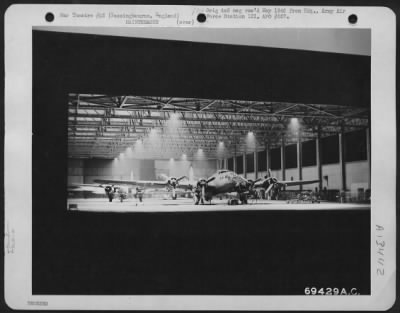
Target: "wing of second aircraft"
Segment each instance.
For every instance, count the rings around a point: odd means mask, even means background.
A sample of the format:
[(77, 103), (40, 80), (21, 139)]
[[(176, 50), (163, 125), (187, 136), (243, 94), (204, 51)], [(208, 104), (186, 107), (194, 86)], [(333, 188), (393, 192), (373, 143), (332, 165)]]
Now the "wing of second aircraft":
[(321, 180), (299, 180), (295, 181), (289, 180), (291, 181), (278, 181), (278, 183), (287, 186), (292, 186), (303, 185), (317, 183)]
[[(191, 188), (191, 184), (187, 182), (181, 181), (187, 176), (182, 176), (178, 178), (170, 178), (165, 181), (157, 181), (135, 180), (126, 180), (104, 179), (95, 179), (94, 182), (102, 184), (121, 185), (127, 185), (145, 187), (167, 187), (167, 186), (186, 189)], [(175, 186), (174, 180), (177, 184)]]
[(95, 179), (94, 182), (103, 184), (122, 185), (142, 186), (165, 186), (169, 183), (162, 181), (147, 181), (123, 180), (103, 179)]

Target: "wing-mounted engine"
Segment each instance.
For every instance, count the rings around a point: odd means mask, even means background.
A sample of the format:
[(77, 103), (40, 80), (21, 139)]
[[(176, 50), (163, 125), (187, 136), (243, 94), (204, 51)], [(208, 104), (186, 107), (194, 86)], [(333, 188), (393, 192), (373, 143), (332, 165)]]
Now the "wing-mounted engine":
[(108, 185), (104, 187), (105, 192), (109, 200), (109, 202), (113, 202), (112, 201), (114, 198), (115, 193), (117, 189), (117, 188), (111, 185)]
[(276, 178), (272, 177), (267, 177), (263, 182), (263, 187), (265, 190), (266, 195), (267, 195), (273, 200), (277, 200), (278, 198), (279, 193), (282, 187), (282, 183), (281, 185)]
[(259, 195), (256, 188), (258, 183), (259, 185), (262, 180), (262, 178), (259, 178), (255, 180), (249, 179), (246, 181), (248, 182), (247, 184), (248, 194), (256, 198), (260, 197), (259, 196)]
[(201, 200), (201, 202), (203, 205), (205, 201), (209, 201), (212, 199), (211, 198), (207, 196), (206, 191), (207, 188), (209, 183), (215, 179), (215, 177), (212, 177), (208, 179), (203, 178), (199, 179), (197, 183), (196, 188), (194, 188), (194, 192), (195, 204), (197, 205)]
[(167, 187), (171, 189), (172, 191), (172, 199), (176, 200), (177, 198), (176, 189), (179, 185), (179, 183), (182, 179), (186, 178), (186, 176), (182, 176), (178, 178), (174, 177), (172, 177), (168, 178), (167, 183)]

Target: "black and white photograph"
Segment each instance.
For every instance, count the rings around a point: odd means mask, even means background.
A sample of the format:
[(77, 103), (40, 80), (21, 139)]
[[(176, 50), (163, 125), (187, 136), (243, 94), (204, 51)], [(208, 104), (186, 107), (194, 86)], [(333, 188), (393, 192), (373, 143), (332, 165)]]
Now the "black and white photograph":
[[(109, 264), (98, 266), (104, 276), (108, 271), (115, 280), (121, 276), (126, 282), (122, 291), (119, 286), (102, 285), (95, 279), (94, 289), (134, 293), (185, 294), (282, 294), (304, 295), (306, 288), (331, 287), (331, 293), (369, 294), (370, 214), (370, 30), (270, 29), (268, 36), (299, 37), (300, 49), (222, 44), (225, 31), (221, 31), (219, 44), (177, 40), (139, 39), (119, 33), (119, 37), (75, 33), (69, 36), (76, 54), (81, 56), (80, 45), (103, 45), (104, 60), (96, 56), (93, 60), (100, 67), (117, 59), (125, 65), (117, 77), (106, 73), (101, 79), (111, 79), (131, 89), (130, 93), (68, 93), (68, 199), (66, 206), (72, 219), (80, 223), (82, 214), (89, 220), (109, 219), (93, 245), (91, 238), (95, 233), (86, 223), (78, 241), (91, 243), (88, 249), (102, 256), (104, 249), (97, 249), (109, 243), (109, 236), (101, 240), (106, 232), (128, 243), (121, 252), (109, 256), (111, 264), (118, 262), (121, 273)], [(317, 38), (340, 41), (343, 46), (351, 45), (355, 53), (306, 50), (301, 46)], [(38, 31), (37, 37), (63, 37), (63, 34)], [(271, 277), (279, 277), (288, 283), (279, 286), (271, 283)], [(259, 45), (257, 33), (251, 32), (248, 39)], [(111, 221), (118, 214), (123, 214), (124, 224)], [(85, 251), (82, 262), (96, 262)], [(310, 260), (311, 250), (320, 252)], [(80, 282), (77, 290), (85, 286), (86, 282)]]
[[(379, 222), (375, 188), (381, 188), (385, 181), (377, 182), (376, 163), (384, 154), (379, 148), (384, 142), (377, 142), (377, 129), (385, 134), (384, 123), (375, 113), (377, 97), (373, 55), (372, 27), (357, 27), (357, 21), (338, 9), (311, 9), (316, 14), (343, 14), (346, 23), (341, 27), (306, 27), (307, 23), (294, 27), (240, 27), (229, 24), (225, 27), (172, 27), (80, 25), (79, 20), (106, 18), (141, 24), (155, 24), (158, 19), (176, 18), (184, 25), (183, 13), (169, 9), (126, 11), (99, 8), (55, 13), (55, 23), (32, 25), (32, 75), (31, 158), (32, 175), (30, 284), (31, 307), (50, 296), (139, 296), (155, 297), (154, 304), (141, 300), (140, 304), (121, 304), (121, 308), (161, 309), (164, 297), (178, 297), (177, 303), (168, 303), (165, 308), (268, 309), (268, 296), (309, 296), (304, 301), (316, 296), (334, 296), (335, 301), (374, 296), (374, 284), (384, 273), (384, 240), (391, 228)], [(192, 12), (204, 12), (204, 21), (197, 15), (192, 23), (211, 23), (220, 17), (233, 23), (237, 19), (293, 18), (296, 14), (311, 13), (304, 9), (277, 8), (269, 9), (240, 7), (204, 8)], [(247, 301), (234, 307), (218, 303), (219, 297)], [(208, 308), (197, 303), (196, 296), (216, 298)], [(258, 305), (250, 304), (249, 296), (262, 297)], [(9, 239), (16, 225), (8, 223), (6, 233)], [(62, 18), (78, 21), (74, 26), (62, 22)], [(382, 165), (382, 174), (392, 161), (388, 153), (388, 166)], [(74, 308), (81, 309), (86, 307), (76, 301)]]

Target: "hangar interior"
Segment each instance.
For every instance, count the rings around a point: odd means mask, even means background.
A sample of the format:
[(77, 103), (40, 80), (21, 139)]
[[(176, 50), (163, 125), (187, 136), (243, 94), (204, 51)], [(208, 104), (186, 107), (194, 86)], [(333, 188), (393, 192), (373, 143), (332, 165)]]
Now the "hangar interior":
[[(289, 29), (231, 30), (227, 29), (177, 30), (172, 34), (162, 30), (112, 29), (93, 29), (91, 34), (67, 35), (76, 40), (74, 50), (63, 52), (62, 58), (83, 54), (94, 46), (109, 49), (83, 64), (73, 59), (70, 71), (84, 69), (85, 74), (79, 82), (68, 87), (65, 102), (68, 106), (68, 183), (92, 183), (95, 179), (146, 180), (162, 180), (164, 176), (175, 177), (185, 175), (192, 179), (207, 178), (220, 169), (229, 169), (248, 179), (264, 178), (268, 174), (280, 180), (320, 180), (314, 184), (286, 187), (286, 191), (310, 190), (323, 192), (333, 200), (339, 192), (347, 193), (351, 199), (369, 198), (371, 158), (370, 146), (371, 110), (370, 29)], [(99, 72), (93, 82), (85, 76), (92, 72)], [(86, 29), (60, 29), (81, 33)]]
[(302, 186), (286, 187), (287, 190), (309, 190), (324, 192), (326, 198), (333, 201), (340, 191), (345, 191), (350, 201), (365, 200), (369, 197), (370, 183), (370, 107), (327, 104), (312, 104), (289, 102), (253, 101), (170, 97), (69, 93), (68, 98), (68, 183), (92, 183), (94, 179), (149, 180), (162, 179), (166, 176), (177, 176), (185, 175), (193, 179), (210, 176), (219, 169), (228, 169), (253, 180), (267, 175), (270, 168), (272, 176), (280, 180), (305, 180), (320, 179), (319, 183)]

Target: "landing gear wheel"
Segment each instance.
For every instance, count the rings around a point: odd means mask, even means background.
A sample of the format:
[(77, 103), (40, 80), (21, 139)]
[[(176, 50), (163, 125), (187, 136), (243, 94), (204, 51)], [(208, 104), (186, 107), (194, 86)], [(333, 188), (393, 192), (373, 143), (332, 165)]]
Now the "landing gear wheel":
[(243, 195), (240, 195), (240, 200), (242, 204), (247, 204), (248, 203), (247, 200), (247, 196), (245, 194), (241, 194)]

